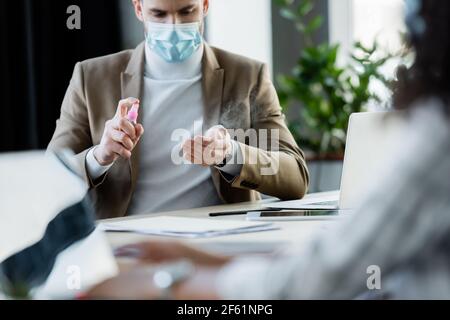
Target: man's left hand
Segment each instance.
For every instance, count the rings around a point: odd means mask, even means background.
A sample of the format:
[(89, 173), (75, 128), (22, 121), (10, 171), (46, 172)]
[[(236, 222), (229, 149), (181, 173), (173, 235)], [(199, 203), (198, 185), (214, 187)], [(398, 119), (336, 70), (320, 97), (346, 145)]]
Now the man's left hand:
[(191, 163), (201, 165), (205, 167), (219, 165), (224, 161), (227, 156), (231, 155), (233, 148), (230, 135), (226, 129), (222, 126), (215, 126), (208, 130), (204, 136), (197, 136), (192, 139), (186, 140), (183, 144), (183, 157)]

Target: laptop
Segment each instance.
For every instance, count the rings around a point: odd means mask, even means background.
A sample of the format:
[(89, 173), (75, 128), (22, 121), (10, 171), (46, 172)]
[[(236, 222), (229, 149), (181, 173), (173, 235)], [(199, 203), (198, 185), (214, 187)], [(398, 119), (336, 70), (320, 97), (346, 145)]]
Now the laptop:
[(364, 196), (367, 189), (376, 179), (380, 166), (383, 166), (383, 162), (389, 161), (389, 155), (396, 147), (394, 144), (398, 135), (402, 132), (401, 128), (405, 125), (404, 118), (404, 112), (394, 111), (390, 112), (376, 112), (356, 113), (351, 115), (349, 122), (347, 140), (342, 173), (340, 191), (329, 192), (311, 195), (301, 200), (279, 202), (267, 205), (268, 208), (279, 209), (306, 210), (351, 210), (356, 209)]

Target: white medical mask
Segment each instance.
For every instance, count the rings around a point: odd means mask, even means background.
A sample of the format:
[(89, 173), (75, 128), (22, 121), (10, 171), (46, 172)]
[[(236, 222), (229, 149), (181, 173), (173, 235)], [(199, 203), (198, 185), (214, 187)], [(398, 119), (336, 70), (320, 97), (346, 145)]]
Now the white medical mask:
[(203, 41), (200, 31), (200, 23), (170, 24), (147, 22), (147, 29), (146, 40), (148, 47), (168, 63), (180, 63), (191, 57), (193, 53), (199, 49)]

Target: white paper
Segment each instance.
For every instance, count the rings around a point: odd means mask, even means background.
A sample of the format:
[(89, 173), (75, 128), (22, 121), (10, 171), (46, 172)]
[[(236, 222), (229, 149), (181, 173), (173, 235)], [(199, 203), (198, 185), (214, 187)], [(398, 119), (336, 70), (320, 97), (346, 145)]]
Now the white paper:
[[(321, 210), (331, 210), (339, 208), (337, 204), (339, 200), (340, 192), (338, 191), (331, 191), (333, 192), (328, 192), (312, 194), (308, 195), (303, 199), (300, 200), (286, 201), (271, 203), (266, 205), (267, 208), (282, 209), (295, 209), (314, 210), (312, 209)], [(336, 205), (332, 204), (328, 204), (328, 202), (336, 202)]]
[(104, 223), (100, 224), (100, 228), (105, 231), (124, 232), (132, 232), (144, 234), (165, 236), (187, 238), (200, 238), (221, 236), (235, 234), (272, 230), (276, 229), (271, 223), (267, 223), (243, 221), (215, 220), (209, 219), (189, 218), (162, 216), (152, 218), (128, 220), (124, 221)]

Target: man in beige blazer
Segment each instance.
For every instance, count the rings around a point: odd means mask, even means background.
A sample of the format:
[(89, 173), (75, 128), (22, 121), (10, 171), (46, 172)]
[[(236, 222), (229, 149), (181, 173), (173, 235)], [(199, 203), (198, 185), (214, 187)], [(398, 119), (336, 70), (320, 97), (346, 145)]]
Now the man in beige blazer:
[[(213, 146), (213, 162), (198, 161), (199, 153), (191, 152), (187, 145), (198, 146), (198, 141), (193, 139), (183, 145), (183, 156), (191, 162), (190, 166), (208, 166), (208, 175), (220, 203), (232, 203), (259, 200), (261, 193), (287, 200), (302, 198), (307, 190), (309, 178), (303, 154), (286, 126), (277, 95), (269, 75), (266, 65), (210, 46), (203, 41), (198, 50), (202, 50), (200, 66), (201, 74), (199, 80), (203, 105), (201, 106), (203, 135), (199, 138), (201, 147)], [(136, 49), (77, 63), (61, 109), (61, 115), (48, 149), (54, 151), (69, 149), (74, 152), (79, 171), (90, 185), (98, 218), (122, 217), (130, 213), (130, 208), (135, 200), (133, 194), (138, 191), (149, 194), (158, 190), (140, 190), (139, 178), (144, 172), (151, 171), (141, 159), (155, 151), (145, 149), (144, 139), (150, 140), (153, 128), (142, 123), (148, 106), (142, 104), (146, 83), (145, 77), (148, 61), (155, 51), (148, 41), (139, 45)], [(203, 22), (208, 10), (209, 0), (132, 0), (137, 16), (145, 25), (146, 35), (150, 32), (146, 23), (151, 22), (170, 25), (178, 25), (199, 22), (199, 32), (203, 34)], [(232, 175), (220, 170), (231, 154), (230, 134), (220, 128), (250, 130), (257, 132), (256, 140), (247, 138), (234, 143), (239, 147), (234, 152), (242, 162), (237, 173)], [(131, 105), (140, 101), (138, 124), (134, 125), (125, 120)], [(96, 160), (98, 166), (108, 168), (98, 177), (94, 177), (87, 166), (92, 159)], [(183, 114), (162, 113), (157, 120), (172, 119), (183, 120)], [(175, 184), (182, 184), (184, 177), (173, 177)], [(205, 203), (193, 201), (191, 207), (198, 207)], [(167, 67), (176, 67), (177, 63), (171, 60)], [(263, 168), (272, 168), (271, 174), (264, 173)], [(184, 105), (186, 113), (190, 112), (191, 105)], [(158, 141), (161, 147), (171, 141)], [(204, 133), (211, 128), (213, 135)], [(170, 154), (167, 154), (167, 162), (171, 161)]]

